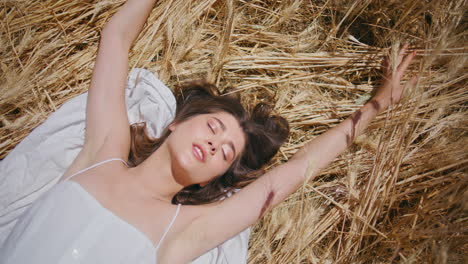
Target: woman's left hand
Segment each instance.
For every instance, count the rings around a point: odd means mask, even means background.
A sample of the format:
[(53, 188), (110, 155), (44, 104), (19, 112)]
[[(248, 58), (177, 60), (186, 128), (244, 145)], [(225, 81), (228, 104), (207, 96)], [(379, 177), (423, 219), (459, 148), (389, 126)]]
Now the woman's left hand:
[[(416, 55), (416, 52), (414, 51), (409, 54), (404, 56), (407, 51), (408, 44), (404, 44), (400, 50), (398, 54), (397, 61), (396, 65), (399, 65), (394, 69), (391, 64), (388, 57), (385, 58), (382, 65), (383, 69), (383, 82), (381, 86), (371, 100), (376, 102), (379, 106), (379, 110), (382, 111), (389, 107), (389, 105), (398, 103), (401, 99), (403, 94), (404, 89), (404, 85), (401, 84), (401, 80), (405, 72), (412, 61)], [(417, 80), (417, 77), (413, 77), (410, 82), (411, 84), (415, 84)]]

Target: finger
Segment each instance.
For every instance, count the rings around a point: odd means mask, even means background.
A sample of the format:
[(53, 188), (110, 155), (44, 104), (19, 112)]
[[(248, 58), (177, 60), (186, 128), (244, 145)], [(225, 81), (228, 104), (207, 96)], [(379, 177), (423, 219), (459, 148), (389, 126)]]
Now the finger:
[(415, 86), (419, 80), (419, 76), (414, 76), (414, 78), (413, 76), (409, 82), (410, 86)]
[(407, 89), (407, 88), (416, 86), (417, 83), (419, 79), (419, 76), (414, 76), (409, 80), (411, 81), (409, 81), (404, 85), (403, 90)]
[(406, 53), (408, 46), (408, 45), (406, 42), (400, 50), (398, 54), (397, 61), (396, 65), (400, 65), (401, 61), (402, 62), (404, 54)]
[(412, 89), (410, 88), (415, 87), (419, 79), (419, 76), (414, 76), (403, 86), (402, 93), (402, 98), (404, 94), (407, 93), (407, 90)]
[(386, 55), (382, 61), (381, 66), (381, 68), (385, 75), (390, 69), (390, 66), (389, 59)]
[(399, 78), (401, 78), (408, 67), (409, 66), (416, 55), (416, 51), (413, 51), (413, 52), (406, 56), (398, 67), (397, 70), (398, 79)]

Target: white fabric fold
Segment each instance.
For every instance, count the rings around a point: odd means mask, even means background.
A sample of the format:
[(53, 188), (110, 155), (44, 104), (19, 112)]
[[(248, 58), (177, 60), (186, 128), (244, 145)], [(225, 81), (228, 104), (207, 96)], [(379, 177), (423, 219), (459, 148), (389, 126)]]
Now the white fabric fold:
[[(84, 142), (85, 120), (85, 113), (87, 92), (66, 102), (43, 123), (35, 129), (0, 162), (0, 247), (8, 236), (16, 222), (35, 200), (57, 183), (59, 179), (80, 151)], [(176, 101), (170, 89), (157, 79), (155, 75), (145, 69), (133, 69), (129, 75), (126, 91), (126, 104), (130, 123), (147, 122), (148, 133), (152, 136), (159, 136), (163, 130), (175, 117)], [(235, 263), (246, 263), (246, 259), (250, 228), (241, 233), (203, 255), (191, 263), (197, 264), (206, 263), (220, 264)], [(42, 241), (38, 241), (39, 246)]]

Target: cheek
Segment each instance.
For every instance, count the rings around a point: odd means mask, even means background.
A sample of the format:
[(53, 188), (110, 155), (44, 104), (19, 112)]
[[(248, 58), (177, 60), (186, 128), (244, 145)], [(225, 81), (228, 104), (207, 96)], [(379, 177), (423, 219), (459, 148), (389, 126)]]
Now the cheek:
[(222, 175), (227, 171), (229, 167), (227, 163), (222, 159), (216, 158), (215, 158), (211, 160), (210, 164), (203, 164), (199, 171), (198, 169), (193, 173), (197, 174), (198, 179), (199, 178), (203, 180), (201, 181), (210, 181), (217, 177), (221, 176)]
[(233, 164), (226, 162), (222, 157), (218, 162), (216, 167), (217, 175), (221, 175), (225, 173), (230, 167)]

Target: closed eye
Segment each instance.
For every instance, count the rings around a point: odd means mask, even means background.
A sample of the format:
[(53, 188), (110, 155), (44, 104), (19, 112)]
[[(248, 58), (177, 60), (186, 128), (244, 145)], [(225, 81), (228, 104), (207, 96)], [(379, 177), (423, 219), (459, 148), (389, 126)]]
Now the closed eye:
[(233, 151), (231, 147), (230, 146), (226, 146), (224, 147), (223, 148), (223, 156), (226, 161), (232, 160), (232, 155)]
[(211, 130), (214, 135), (215, 133), (214, 128), (211, 126), (209, 122), (207, 124), (210, 129)]

